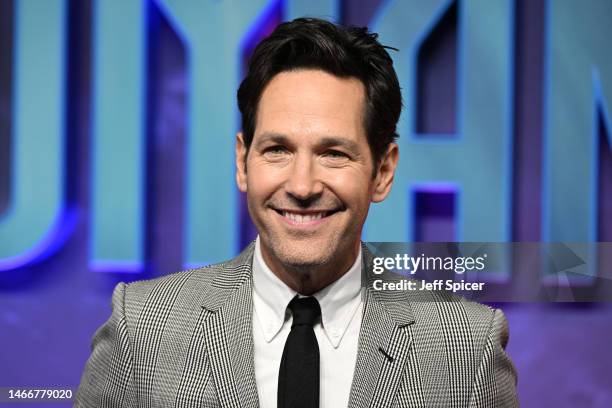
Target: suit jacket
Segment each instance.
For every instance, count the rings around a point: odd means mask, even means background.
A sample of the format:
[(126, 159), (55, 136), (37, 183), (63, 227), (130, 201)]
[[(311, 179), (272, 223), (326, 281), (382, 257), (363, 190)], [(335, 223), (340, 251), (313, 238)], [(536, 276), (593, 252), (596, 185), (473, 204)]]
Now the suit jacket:
[[(87, 363), (76, 398), (76, 407), (258, 407), (258, 397), (255, 379), (252, 327), (252, 282), (251, 267), (254, 248), (252, 243), (236, 258), (228, 262), (178, 273), (152, 280), (117, 285), (113, 295), (113, 312), (110, 318), (94, 335), (91, 355)], [(496, 407), (517, 406), (515, 370), (504, 349), (508, 339), (507, 323), (502, 312), (476, 303), (431, 292), (397, 291), (374, 291), (368, 281), (364, 295), (364, 307), (355, 372), (338, 375), (353, 375), (349, 407)], [(363, 247), (364, 270), (370, 266), (372, 255)]]

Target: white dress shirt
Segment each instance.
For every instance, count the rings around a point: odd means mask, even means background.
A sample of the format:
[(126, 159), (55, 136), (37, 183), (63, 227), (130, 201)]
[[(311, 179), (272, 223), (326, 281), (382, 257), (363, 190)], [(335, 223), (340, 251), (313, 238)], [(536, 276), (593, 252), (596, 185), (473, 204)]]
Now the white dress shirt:
[[(314, 330), (318, 343), (320, 355), (320, 408), (338, 408), (347, 406), (356, 362), (358, 341), (362, 317), (361, 274), (361, 250), (348, 272), (335, 282), (313, 295), (318, 300), (321, 310), (321, 322), (315, 324)], [(256, 380), (261, 408), (277, 408), (278, 375), (284, 346), (291, 328), (292, 318), (287, 306), (296, 293), (278, 278), (264, 262), (258, 236), (253, 261), (253, 304), (254, 308), (253, 327), (255, 370)]]

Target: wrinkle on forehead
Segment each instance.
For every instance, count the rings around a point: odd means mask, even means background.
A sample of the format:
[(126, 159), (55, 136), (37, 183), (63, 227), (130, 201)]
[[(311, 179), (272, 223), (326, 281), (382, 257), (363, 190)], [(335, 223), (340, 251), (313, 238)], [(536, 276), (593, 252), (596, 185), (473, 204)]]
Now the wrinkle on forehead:
[(296, 137), (291, 132), (301, 135), (330, 136), (338, 135), (356, 138), (361, 135), (365, 136), (364, 124), (365, 98), (365, 87), (357, 78), (340, 78), (319, 70), (298, 70), (279, 73), (273, 78), (264, 90), (260, 99), (256, 121), (256, 133), (272, 131)]

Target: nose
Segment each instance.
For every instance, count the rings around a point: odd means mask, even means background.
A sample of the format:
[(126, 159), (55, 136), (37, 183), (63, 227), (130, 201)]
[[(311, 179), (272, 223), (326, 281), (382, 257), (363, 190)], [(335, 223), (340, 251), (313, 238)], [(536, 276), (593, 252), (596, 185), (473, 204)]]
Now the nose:
[(305, 154), (303, 155), (297, 155), (290, 168), (290, 172), (287, 180), (285, 184), (285, 189), (288, 194), (299, 200), (307, 200), (319, 196), (323, 191), (323, 185), (317, 174), (316, 165), (313, 159)]

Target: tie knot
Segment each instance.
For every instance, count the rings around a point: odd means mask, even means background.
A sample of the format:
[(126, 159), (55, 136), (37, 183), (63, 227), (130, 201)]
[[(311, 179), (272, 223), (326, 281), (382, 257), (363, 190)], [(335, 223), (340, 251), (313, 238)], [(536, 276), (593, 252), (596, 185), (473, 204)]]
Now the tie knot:
[(293, 319), (292, 327), (299, 325), (306, 325), (313, 326), (318, 318), (321, 314), (320, 306), (316, 298), (310, 297), (300, 298), (296, 295), (291, 301), (288, 306), (292, 313)]

